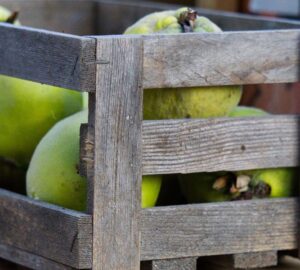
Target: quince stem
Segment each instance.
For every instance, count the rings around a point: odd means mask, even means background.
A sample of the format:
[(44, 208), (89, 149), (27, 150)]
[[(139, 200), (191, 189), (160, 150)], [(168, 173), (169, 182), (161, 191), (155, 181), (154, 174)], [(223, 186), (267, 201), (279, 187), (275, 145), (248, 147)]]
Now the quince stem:
[(193, 32), (195, 23), (195, 19), (196, 20), (198, 15), (196, 11), (190, 8), (188, 10), (181, 13), (178, 20), (178, 23), (181, 25), (183, 33)]
[(17, 19), (19, 15), (19, 12), (17, 11), (15, 11), (7, 18), (6, 23), (14, 24)]

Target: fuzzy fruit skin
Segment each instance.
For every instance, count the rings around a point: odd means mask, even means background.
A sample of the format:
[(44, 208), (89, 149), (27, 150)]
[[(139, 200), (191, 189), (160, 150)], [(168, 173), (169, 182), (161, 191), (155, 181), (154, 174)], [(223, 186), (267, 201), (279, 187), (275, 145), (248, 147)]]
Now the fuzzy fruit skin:
[(256, 170), (254, 173), (253, 177), (253, 181), (256, 182), (261, 181), (267, 184), (271, 187), (271, 192), (270, 197), (273, 198), (290, 197), (296, 195), (297, 183), (298, 182), (296, 178), (297, 178), (296, 170), (292, 168), (276, 168), (274, 169), (268, 169)]
[[(52, 126), (58, 121), (81, 110), (83, 106), (82, 94), (78, 92), (19, 79), (0, 75), (0, 156), (10, 160), (23, 167), (27, 166), (34, 150), (39, 141)], [(6, 21), (12, 12), (0, 6), (0, 21)]]
[(0, 156), (11, 159), (22, 165), (28, 164), (35, 148), (39, 141), (45, 134), (57, 121), (82, 109), (82, 97), (81, 93), (56, 87), (45, 85), (10, 77), (0, 76)]
[(193, 173), (195, 174), (180, 175), (178, 176), (179, 182), (180, 187), (183, 194), (189, 203), (195, 203), (216, 202), (220, 202), (230, 200), (230, 196), (222, 193), (213, 189), (212, 187), (216, 179), (223, 174), (213, 173)]
[[(80, 176), (77, 171), (79, 162), (79, 135), (80, 123), (87, 123), (87, 109), (64, 119), (56, 124), (42, 139), (35, 150), (27, 172), (26, 183), (27, 192), (28, 196), (37, 199), (79, 211), (86, 211), (87, 182), (85, 178)], [(142, 183), (142, 207), (151, 207), (155, 205), (160, 190), (161, 180), (161, 176), (144, 176)]]
[(243, 106), (238, 106), (232, 110), (229, 114), (228, 116), (231, 117), (243, 117), (260, 116), (265, 116), (269, 114), (263, 110), (262, 110), (258, 108)]
[[(224, 86), (220, 87), (197, 87), (180, 89), (176, 88), (159, 90), (155, 89), (146, 89), (144, 92), (144, 120), (166, 119), (187, 118), (197, 118), (214, 117), (227, 116), (230, 111), (237, 105), (241, 98), (242, 90), (240, 86)], [(183, 8), (173, 11), (166, 11), (153, 13), (144, 17), (127, 29), (124, 33), (127, 34), (177, 34), (182, 32), (181, 26), (178, 22), (179, 17), (182, 12), (187, 10), (187, 8)], [(199, 16), (195, 22), (194, 32), (221, 32), (221, 29), (207, 18)]]

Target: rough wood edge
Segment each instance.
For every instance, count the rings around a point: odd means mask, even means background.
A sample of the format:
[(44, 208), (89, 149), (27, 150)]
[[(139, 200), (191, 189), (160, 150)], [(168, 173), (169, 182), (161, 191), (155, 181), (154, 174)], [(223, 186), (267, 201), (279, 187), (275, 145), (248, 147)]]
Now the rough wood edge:
[(144, 270), (197, 270), (197, 257), (191, 257), (189, 258), (180, 258), (174, 259), (156, 260), (145, 262), (142, 263), (142, 265), (141, 269)]
[(6, 38), (1, 38), (0, 43), (0, 59), (3, 64), (0, 68), (1, 74), (52, 85), (82, 91), (93, 91), (95, 87), (95, 70), (96, 66), (95, 59), (95, 40), (92, 38), (83, 37), (27, 27), (10, 25), (4, 23), (0, 23), (0, 34)]
[(266, 267), (275, 266), (278, 264), (278, 260), (277, 251), (266, 251), (262, 252), (256, 252), (240, 254), (235, 254), (233, 257), (233, 267), (237, 269), (246, 269), (261, 268)]
[(39, 269), (48, 270), (70, 270), (75, 268), (73, 268), (56, 262), (48, 259), (44, 257), (39, 256), (17, 248), (12, 246), (0, 244), (0, 257), (7, 260), (32, 269), (41, 270)]
[[(1, 231), (0, 244), (6, 246), (14, 246), (10, 248), (16, 248), (25, 252), (30, 253), (67, 265), (77, 268), (89, 268), (91, 265), (91, 257), (92, 223), (91, 216), (86, 214), (66, 209), (50, 204), (34, 200), (19, 194), (0, 189), (0, 198), (1, 202), (0, 231)], [(57, 250), (61, 243), (64, 243), (63, 250)]]

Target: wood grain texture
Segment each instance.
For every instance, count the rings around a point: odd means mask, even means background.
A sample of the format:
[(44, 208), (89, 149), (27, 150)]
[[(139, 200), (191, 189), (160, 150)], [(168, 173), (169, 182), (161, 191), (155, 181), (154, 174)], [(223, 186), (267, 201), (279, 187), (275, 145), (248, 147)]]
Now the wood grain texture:
[[(250, 169), (280, 167), (291, 167), (299, 165), (299, 150), (298, 132), (300, 124), (300, 118), (296, 116), (268, 116), (264, 117), (199, 119), (181, 120), (143, 121), (143, 175), (156, 174), (165, 174), (222, 171), (226, 170), (233, 171)], [(83, 161), (91, 164), (93, 161), (93, 149), (94, 139), (92, 133), (84, 144), (85, 149), (83, 155)]]
[[(37, 255), (25, 251), (12, 246), (0, 244), (0, 254), (1, 258), (4, 258), (20, 265), (27, 267), (31, 269), (41, 270), (69, 270), (74, 269), (74, 268), (67, 266)], [(12, 269), (22, 270), (21, 269), (16, 267)], [(10, 268), (6, 268), (11, 270), (12, 270), (11, 266)], [(0, 270), (5, 270), (1, 268), (0, 266)]]
[(36, 81), (47, 84), (83, 91), (88, 91), (95, 88), (95, 40), (91, 38), (83, 38), (76, 36), (40, 30), (24, 27), (18, 27), (11, 25), (0, 23), (0, 62), (2, 63), (0, 67), (0, 74), (18, 77), (24, 79)]
[[(98, 33), (105, 34), (119, 34), (123, 33), (125, 29), (144, 16), (157, 11), (170, 10), (178, 9), (183, 6), (178, 5), (161, 3), (156, 3), (144, 1), (136, 1), (110, 0), (98, 0), (98, 18), (97, 23), (98, 29)], [(300, 23), (297, 21), (265, 17), (240, 14), (229, 12), (210, 10), (206, 9), (196, 8), (199, 15), (206, 16), (226, 31), (274, 29), (285, 29), (300, 28)], [(186, 5), (190, 5), (188, 2)]]
[(274, 250), (288, 250), (297, 248), (298, 226), (297, 222), (299, 217), (299, 203), (298, 199), (289, 198), (284, 199), (260, 200), (190, 205), (163, 207), (157, 207), (143, 210), (141, 219), (142, 225), (142, 232), (141, 255), (142, 260), (146, 260), (198, 256), (204, 256), (234, 254)]
[(0, 251), (0, 257), (15, 261), (15, 255), (12, 250), (16, 248), (28, 253), (32, 253), (40, 257), (44, 257), (57, 262), (77, 268), (89, 268), (91, 265), (91, 216), (81, 213), (65, 209), (37, 201), (32, 200), (24, 196), (0, 189), (0, 244), (2, 248)]
[(291, 82), (295, 82), (299, 80), (298, 64), (299, 60), (299, 50), (300, 30), (279, 30), (275, 31), (257, 31), (214, 33), (199, 33), (172, 35), (158, 35), (144, 36), (145, 41), (144, 62), (144, 88), (192, 87), (199, 86), (230, 85)]
[(277, 251), (265, 251), (263, 252), (256, 252), (240, 254), (237, 254), (233, 256), (233, 267), (237, 269), (247, 269), (260, 268), (265, 267), (276, 266), (278, 263)]
[[(278, 260), (277, 251), (263, 251), (259, 252), (254, 252), (242, 253), (231, 255), (215, 256), (201, 257), (198, 264), (201, 265), (204, 263), (214, 265), (214, 264), (223, 266), (230, 269), (255, 269), (274, 266), (278, 265)], [(205, 269), (211, 269), (208, 267), (202, 267)]]
[(97, 66), (97, 79), (95, 107), (95, 151), (93, 193), (89, 204), (93, 205), (93, 269), (109, 270), (113, 269), (124, 270), (137, 270), (140, 266), (140, 232), (138, 223), (141, 198), (141, 139), (142, 117), (142, 82), (143, 40), (138, 37), (131, 38), (117, 37), (115, 38), (99, 39), (97, 43), (97, 59), (104, 63)]
[(151, 270), (197, 270), (197, 257), (193, 257), (191, 258), (180, 258), (176, 259), (160, 260), (155, 260), (151, 262)]
[[(233, 270), (232, 264), (232, 260), (230, 260), (230, 256), (224, 256), (227, 258), (223, 258), (223, 256), (218, 256), (219, 257), (213, 257), (215, 258), (214, 262), (210, 257), (204, 257), (202, 258), (198, 261), (200, 270)], [(295, 270), (300, 269), (300, 260), (297, 259), (289, 256), (281, 256), (283, 257), (279, 257), (279, 263), (277, 266), (262, 268), (255, 268), (255, 270)]]
[(96, 15), (95, 8), (96, 4), (92, 1), (82, 0), (13, 0), (0, 0), (0, 5), (6, 7), (13, 11), (19, 11), (19, 19), (23, 25), (42, 29), (77, 35), (90, 35), (96, 33), (95, 25)]

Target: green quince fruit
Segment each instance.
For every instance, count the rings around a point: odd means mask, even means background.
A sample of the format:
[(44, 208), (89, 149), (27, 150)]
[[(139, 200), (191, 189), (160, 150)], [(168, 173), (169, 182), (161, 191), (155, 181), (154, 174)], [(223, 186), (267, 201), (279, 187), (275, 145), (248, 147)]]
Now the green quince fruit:
[[(0, 76), (0, 158), (9, 160), (23, 167), (27, 166), (34, 150), (39, 141), (52, 126), (58, 121), (81, 110), (83, 106), (82, 93), (55, 87), (1, 75)], [(0, 21), (6, 22), (12, 13), (1, 6), (0, 11)]]
[[(146, 89), (144, 92), (144, 120), (166, 119), (187, 118), (197, 118), (225, 116), (237, 105), (240, 100), (242, 92), (241, 87), (237, 86), (221, 86), (219, 87), (195, 87), (183, 89), (176, 88), (159, 90), (153, 89)], [(188, 32), (221, 32), (220, 28), (208, 19), (202, 16), (198, 16), (195, 12), (187, 8), (182, 8), (178, 10), (158, 12), (146, 16), (127, 29), (124, 34), (172, 34)], [(205, 47), (199, 49), (205, 50)]]
[[(37, 199), (75, 210), (82, 211), (86, 210), (87, 187), (87, 183), (86, 179), (78, 174), (79, 154), (79, 137), (80, 123), (87, 123), (87, 109), (64, 119), (56, 124), (42, 139), (35, 150), (27, 172), (26, 183), (27, 192), (28, 196)], [(151, 207), (155, 205), (160, 190), (161, 182), (161, 176), (144, 176), (142, 182), (142, 207)]]

